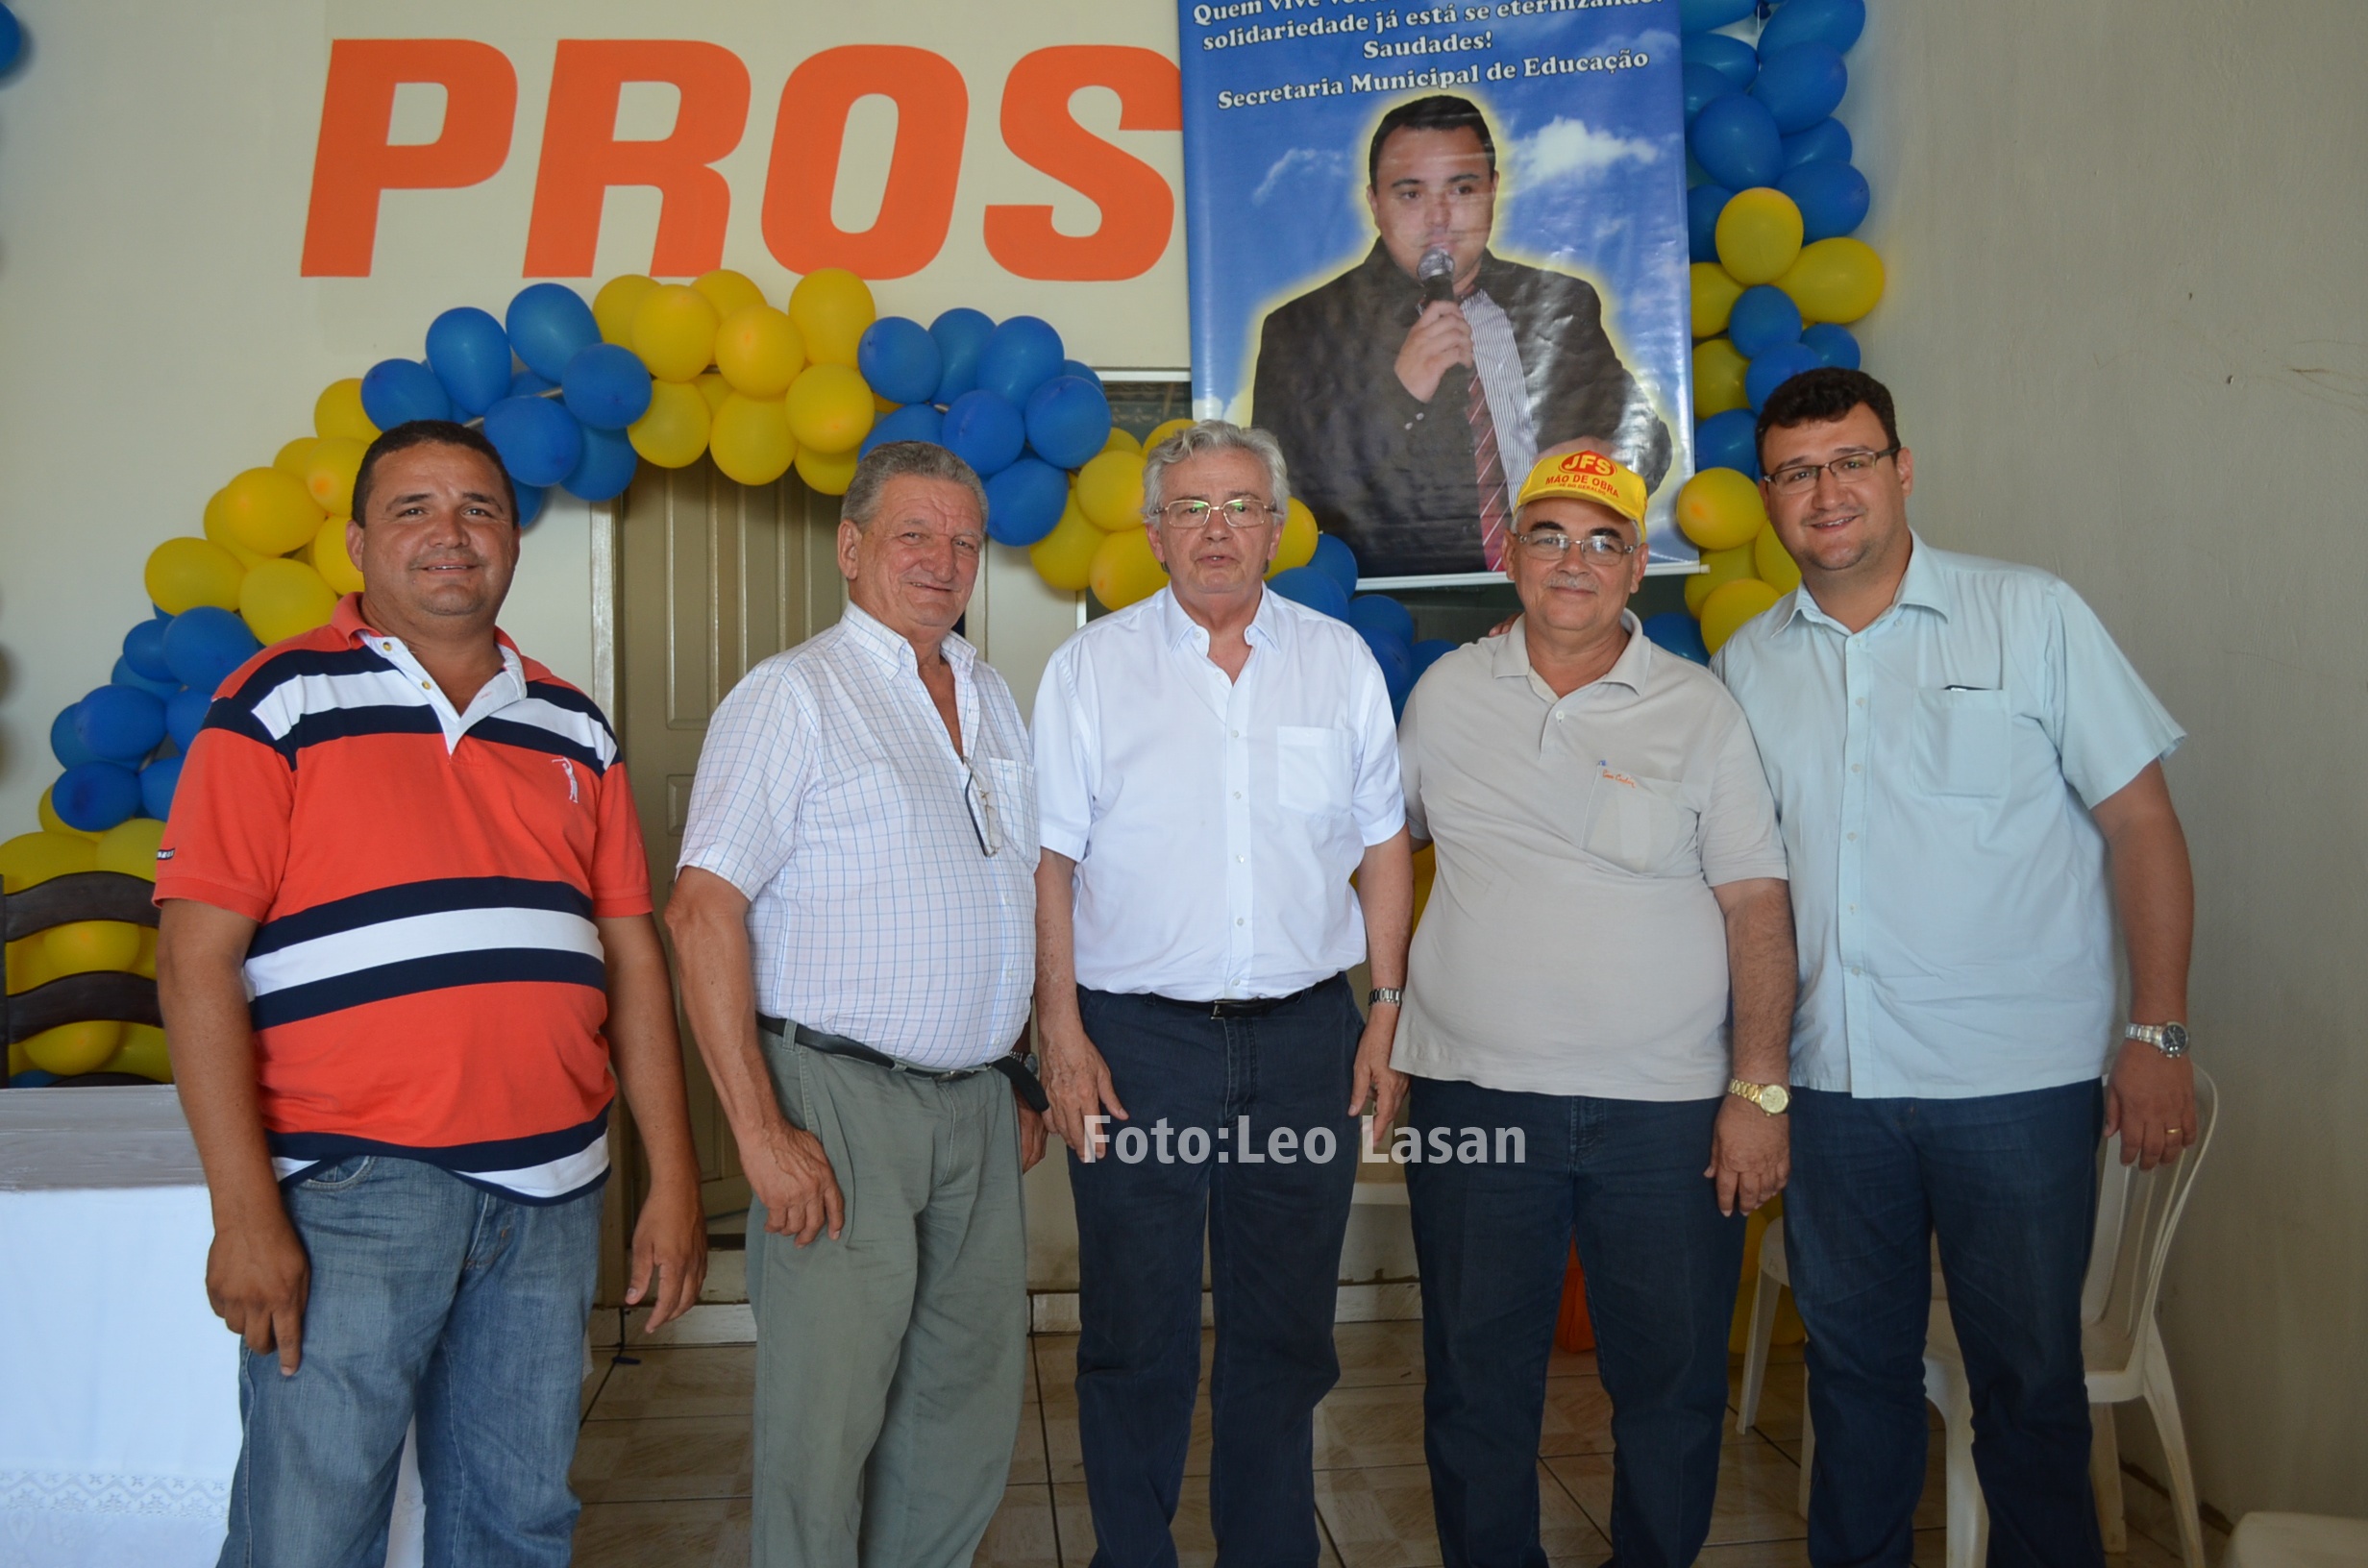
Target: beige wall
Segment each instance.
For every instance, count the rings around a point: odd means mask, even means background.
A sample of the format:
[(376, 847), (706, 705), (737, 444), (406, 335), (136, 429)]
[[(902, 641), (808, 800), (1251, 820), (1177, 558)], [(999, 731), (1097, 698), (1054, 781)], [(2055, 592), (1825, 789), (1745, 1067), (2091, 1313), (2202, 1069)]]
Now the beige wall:
[(2350, 0), (2163, 5), (1887, 0), (1851, 61), (1861, 86), (1844, 109), (1877, 196), (1868, 234), (1891, 267), (1891, 293), (1865, 331), (1868, 368), (1893, 385), (1919, 465), (1913, 518), (1936, 543), (2048, 566), (2083, 591), (2192, 737), (2168, 769), (2193, 846), (2201, 904), (2191, 1007), (2199, 1056), (2223, 1087), (2224, 1119), (2178, 1245), (2162, 1312), (2205, 1499), (2230, 1516), (2273, 1507), (2368, 1515), (2368, 1358), (2367, 1136), (2368, 1061), (2360, 1049), (2368, 1005), (2368, 904), (2359, 892), (2368, 841), (2360, 780), (2368, 771), (2368, 649), (2357, 629), (2368, 559), (2368, 202), (2367, 8)]

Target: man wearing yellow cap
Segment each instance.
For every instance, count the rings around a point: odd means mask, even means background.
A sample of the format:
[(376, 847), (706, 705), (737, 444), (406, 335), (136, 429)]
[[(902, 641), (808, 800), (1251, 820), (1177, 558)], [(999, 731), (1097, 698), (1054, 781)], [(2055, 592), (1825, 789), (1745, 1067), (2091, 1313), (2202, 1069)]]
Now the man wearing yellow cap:
[(1784, 1090), (1795, 968), (1785, 856), (1759, 757), (1740, 709), (1708, 672), (1653, 646), (1625, 606), (1644, 576), (1644, 481), (1607, 455), (1549, 452), (1520, 487), (1507, 566), (1524, 611), (1505, 632), (1444, 655), (1422, 678), (1406, 707), (1399, 742), (1409, 828), (1437, 846), (1438, 879), (1414, 941), (1393, 1065), (1412, 1076), (1409, 1128), (1401, 1133), (1424, 1304), (1426, 1452), (1444, 1562), (1481, 1568), (1543, 1561), (1537, 1466), (1551, 1335), (1572, 1239), (1586, 1267), (1601, 1386), (1613, 1404), (1612, 1549), (1621, 1565), (1690, 1564), (1709, 1531), (1725, 1408), (1728, 1341), (1747, 1213), (1783, 1187), (1788, 1166)]

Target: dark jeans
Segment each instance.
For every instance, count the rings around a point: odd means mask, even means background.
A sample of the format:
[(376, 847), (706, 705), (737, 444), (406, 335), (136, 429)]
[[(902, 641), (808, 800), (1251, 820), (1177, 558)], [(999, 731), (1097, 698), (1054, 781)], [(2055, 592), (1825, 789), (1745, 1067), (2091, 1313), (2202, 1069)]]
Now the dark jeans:
[[(1081, 1335), (1076, 1390), (1089, 1501), (1098, 1544), (1094, 1568), (1171, 1568), (1178, 1559), (1169, 1528), (1178, 1503), (1198, 1375), (1204, 1232), (1215, 1300), (1217, 1337), (1212, 1377), (1211, 1522), (1223, 1568), (1315, 1564), (1319, 1551), (1312, 1481), (1312, 1411), (1339, 1377), (1332, 1334), (1339, 1262), (1357, 1164), (1356, 1122), (1344, 1114), (1361, 1020), (1345, 982), (1337, 978), (1261, 1017), (1220, 1020), (1153, 997), (1079, 991), (1084, 1027), (1106, 1060), (1128, 1116), (1102, 1160), (1069, 1163), (1079, 1234)], [(1328, 1158), (1314, 1160), (1308, 1135), (1329, 1133)], [(1259, 1162), (1243, 1161), (1245, 1117)]]
[[(1422, 1292), (1426, 1373), (1425, 1440), (1438, 1532), (1446, 1568), (1543, 1568), (1537, 1467), (1550, 1343), (1573, 1237), (1585, 1269), (1601, 1381), (1614, 1405), (1615, 1484), (1610, 1531), (1616, 1562), (1628, 1568), (1691, 1564), (1709, 1531), (1726, 1408), (1729, 1334), (1739, 1277), (1745, 1220), (1719, 1214), (1713, 1183), (1704, 1176), (1721, 1099), (1665, 1103), (1509, 1092), (1455, 1081), (1414, 1079), (1409, 1120), (1429, 1149), (1468, 1147), (1464, 1128), (1484, 1130), (1490, 1161), (1409, 1164), (1407, 1177)], [(1498, 1162), (1498, 1129), (1519, 1129), (1522, 1160)]]
[(2104, 1562), (2087, 1467), (2091, 1434), (2081, 1345), (2081, 1293), (2092, 1235), (2102, 1086), (2089, 1082), (2030, 1092), (1959, 1099), (1860, 1099), (1845, 1093), (1799, 1090), (1792, 1096), (1792, 1174), (1787, 1196), (1786, 1245), (1792, 1287), (1807, 1329), (1810, 1403), (1816, 1433), (1809, 1539), (1811, 1559), (1822, 1568), (1911, 1562), (1912, 1515), (1925, 1481), (1929, 1441), (1922, 1365), (1931, 1300), (1929, 1253), (1935, 1236), (1970, 1387), (1976, 1465), (1989, 1512), (1991, 1568)]

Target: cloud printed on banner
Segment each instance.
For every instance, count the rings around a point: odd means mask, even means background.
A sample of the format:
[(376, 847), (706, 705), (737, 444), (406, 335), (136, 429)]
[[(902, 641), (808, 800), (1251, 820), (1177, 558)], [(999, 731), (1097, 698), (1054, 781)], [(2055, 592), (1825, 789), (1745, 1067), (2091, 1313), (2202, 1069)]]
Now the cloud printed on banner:
[(1252, 193), (1252, 203), (1263, 207), (1281, 188), (1307, 181), (1334, 189), (1350, 172), (1347, 155), (1338, 150), (1297, 147), (1289, 150), (1271, 165)]
[(1515, 181), (1520, 185), (1533, 188), (1559, 183), (1587, 184), (1623, 163), (1650, 164), (1660, 159), (1662, 149), (1649, 140), (1592, 129), (1581, 120), (1558, 116), (1541, 129), (1516, 141), (1511, 161)]

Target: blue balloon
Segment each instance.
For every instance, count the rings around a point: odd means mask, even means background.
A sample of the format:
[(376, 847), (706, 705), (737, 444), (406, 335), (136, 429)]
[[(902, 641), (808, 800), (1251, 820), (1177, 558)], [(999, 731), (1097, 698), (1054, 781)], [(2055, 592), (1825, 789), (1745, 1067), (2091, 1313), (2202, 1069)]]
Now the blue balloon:
[(165, 656), (174, 677), (184, 685), (210, 696), (232, 673), (262, 647), (237, 614), (217, 607), (200, 605), (177, 615), (165, 633)]
[[(1739, 89), (1738, 86), (1714, 67), (1702, 62), (1689, 61), (1683, 66), (1681, 74), (1684, 119), (1690, 125), (1707, 104), (1721, 96)], [(1723, 37), (1723, 35), (1707, 35), (1704, 37)]]
[(622, 431), (586, 428), (582, 432), (582, 454), (564, 481), (564, 488), (583, 501), (596, 502), (612, 499), (627, 490), (637, 471), (638, 455)]
[(1644, 619), (1641, 627), (1648, 639), (1661, 648), (1698, 664), (1708, 664), (1710, 655), (1698, 625), (1690, 615), (1681, 611), (1665, 611)]
[(1016, 406), (1023, 406), (1037, 388), (1056, 375), (1066, 355), (1057, 331), (1039, 318), (1024, 315), (1012, 317), (997, 326), (980, 350), (976, 366), (976, 386), (995, 393)]
[(1773, 53), (1805, 42), (1821, 42), (1838, 53), (1846, 53), (1860, 37), (1865, 21), (1864, 0), (1787, 0), (1762, 31), (1760, 42), (1763, 51)]
[(1734, 190), (1773, 184), (1782, 168), (1782, 137), (1774, 116), (1756, 96), (1732, 92), (1704, 106), (1688, 132), (1688, 147), (1714, 182)]
[(565, 407), (551, 399), (536, 397), (509, 397), (497, 402), (484, 413), (483, 431), (515, 481), (544, 486), (563, 482), (582, 456), (584, 429)]
[(600, 342), (579, 351), (569, 361), (561, 377), (562, 396), (567, 411), (589, 429), (620, 431), (646, 414), (653, 396), (653, 378), (638, 356), (625, 347)]
[(1745, 373), (1745, 392), (1753, 410), (1758, 411), (1778, 387), (1795, 376), (1820, 367), (1821, 361), (1815, 352), (1802, 342), (1780, 347), (1750, 362)]
[(171, 679), (156, 680), (143, 675), (132, 667), (128, 659), (119, 656), (111, 669), (110, 683), (152, 695), (161, 701), (180, 689), (180, 683)]
[(1806, 162), (1782, 174), (1777, 188), (1792, 199), (1802, 213), (1805, 243), (1852, 233), (1866, 218), (1872, 193), (1862, 174), (1846, 162), (1821, 161)]
[(11, 1074), (6, 1081), (8, 1087), (26, 1089), (50, 1086), (61, 1082), (59, 1075), (37, 1068), (28, 1067), (23, 1070)]
[(1406, 640), (1360, 626), (1358, 630), (1380, 667), (1394, 717), (1401, 717), (1406, 699), (1411, 693), (1416, 678), (1411, 646)]
[(1104, 385), (1098, 372), (1077, 359), (1071, 358), (1063, 361), (1059, 372), (1061, 376), (1075, 377), (1089, 380), (1098, 387)]
[(188, 750), (203, 725), (212, 700), (210, 693), (193, 688), (185, 688), (165, 703), (166, 725), (169, 738), (184, 753)]
[(1697, 422), (1694, 433), (1694, 464), (1697, 471), (1719, 467), (1737, 470), (1755, 479), (1762, 477), (1757, 453), (1756, 414), (1751, 408), (1731, 409)]
[(1320, 534), (1315, 552), (1309, 564), (1311, 568), (1322, 571), (1331, 576), (1345, 599), (1355, 594), (1359, 574), (1359, 567), (1353, 551), (1345, 542), (1332, 534)]
[(451, 420), (454, 406), (441, 382), (426, 364), (394, 357), (375, 364), (362, 378), (360, 395), (366, 415), (382, 431), (414, 420)]
[(984, 479), (1002, 470), (1018, 458), (1025, 443), (1024, 420), (1018, 407), (994, 392), (979, 387), (957, 398), (943, 417), (942, 441)]
[(140, 771), (137, 777), (143, 813), (147, 816), (160, 820), (168, 819), (185, 759), (177, 755), (153, 761)]
[(93, 690), (77, 705), (76, 729), (86, 747), (96, 759), (133, 763), (152, 752), (165, 736), (163, 701), (149, 692), (112, 683)]
[(152, 619), (136, 624), (127, 634), (122, 645), (124, 660), (138, 674), (152, 680), (172, 681), (170, 667), (163, 660), (163, 637), (170, 619)]
[(1730, 311), (1729, 336), (1738, 352), (1753, 360), (1778, 348), (1800, 340), (1803, 325), (1801, 311), (1789, 296), (1772, 285), (1761, 284), (1745, 289), (1736, 300)]
[(889, 412), (876, 421), (859, 448), (859, 457), (868, 455), (876, 447), (889, 442), (911, 441), (943, 444), (944, 414), (927, 402), (915, 402)]
[(939, 383), (931, 402), (945, 407), (975, 387), (977, 359), (996, 324), (982, 312), (967, 307), (955, 307), (939, 314), (928, 331), (940, 349), (943, 366)]
[(988, 499), (987, 531), (998, 543), (1017, 547), (1030, 546), (1047, 536), (1059, 522), (1069, 495), (1067, 474), (1040, 458), (1022, 456), (984, 482)]
[(5, 5), (0, 5), (0, 72), (5, 72), (14, 63), (21, 50), (22, 37), (20, 24)]
[(1397, 600), (1383, 594), (1367, 594), (1353, 598), (1344, 618), (1359, 628), (1411, 645), (1416, 627), (1411, 612)]
[(931, 402), (944, 373), (944, 354), (935, 338), (918, 323), (903, 317), (881, 317), (867, 328), (858, 343), (858, 371), (876, 395), (903, 405)]
[(517, 525), (522, 528), (535, 523), (545, 505), (548, 487), (518, 483), (513, 476), (513, 487), (517, 495), (519, 516)]
[(1689, 191), (1687, 199), (1690, 261), (1716, 263), (1718, 259), (1714, 237), (1717, 218), (1734, 195), (1732, 190), (1714, 184), (1694, 184)]
[(1749, 95), (1767, 109), (1781, 134), (1803, 132), (1831, 115), (1847, 89), (1847, 71), (1839, 54), (1827, 44), (1813, 41), (1764, 54), (1761, 74), (1752, 86)]
[(1684, 38), (1681, 56), (1687, 65), (1702, 64), (1715, 71), (1727, 85), (1723, 90), (1746, 90), (1759, 70), (1759, 56), (1752, 44), (1730, 35), (1703, 32)]
[(440, 313), (432, 324), (426, 337), (427, 362), (454, 404), (465, 416), (476, 417), (510, 391), (512, 362), (510, 345), (502, 325), (490, 313), (473, 306), (458, 306)]
[(1286, 570), (1268, 580), (1267, 586), (1281, 597), (1336, 619), (1344, 619), (1349, 598), (1334, 576), (1319, 565), (1312, 564)]
[(1679, 10), (1681, 32), (1690, 35), (1733, 24), (1753, 16), (1757, 9), (1756, 0), (1680, 0)]
[(513, 298), (506, 311), (506, 324), (509, 343), (520, 361), (549, 382), (557, 383), (569, 360), (582, 349), (602, 340), (591, 307), (572, 289), (555, 282), (539, 282), (524, 288)]
[(513, 397), (535, 396), (557, 389), (557, 382), (544, 378), (528, 369), (520, 369), (510, 380), (508, 395)]
[(1454, 650), (1457, 645), (1449, 639), (1431, 638), (1416, 641), (1411, 649), (1417, 679), (1442, 657)]
[(1806, 328), (1802, 335), (1802, 342), (1818, 355), (1820, 363), (1827, 367), (1853, 370), (1860, 368), (1862, 361), (1860, 345), (1854, 335), (1845, 328), (1833, 323), (1820, 323)]
[(109, 761), (93, 761), (66, 770), (51, 788), (51, 802), (57, 816), (70, 827), (88, 834), (107, 831), (138, 812), (142, 803), (139, 778), (133, 770)]
[(1113, 422), (1107, 398), (1098, 384), (1081, 378), (1060, 375), (1041, 384), (1026, 402), (1024, 415), (1028, 445), (1048, 462), (1061, 469), (1076, 469), (1103, 450), (1108, 440)]
[(1850, 162), (1853, 157), (1853, 141), (1847, 129), (1840, 121), (1829, 117), (1807, 129), (1782, 138), (1783, 163), (1787, 170), (1813, 161)]
[(84, 763), (100, 760), (82, 741), (76, 723), (80, 707), (79, 703), (62, 709), (54, 720), (50, 731), (50, 745), (54, 755), (62, 768), (70, 769)]

